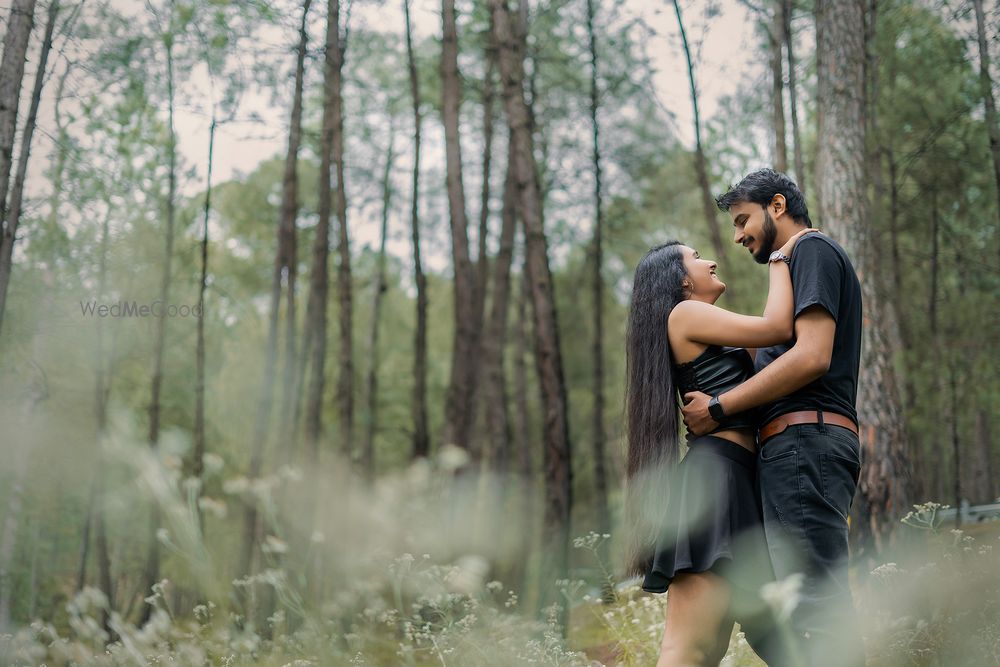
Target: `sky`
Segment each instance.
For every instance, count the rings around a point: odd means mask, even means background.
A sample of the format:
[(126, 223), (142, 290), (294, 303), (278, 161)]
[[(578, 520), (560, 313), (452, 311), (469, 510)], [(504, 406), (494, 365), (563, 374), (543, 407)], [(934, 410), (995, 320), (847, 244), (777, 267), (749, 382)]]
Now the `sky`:
[[(732, 92), (733, 82), (762, 76), (755, 23), (745, 5), (735, 0), (681, 2), (687, 34), (694, 50), (702, 119), (711, 118), (718, 110), (720, 97)], [(291, 82), (288, 94), (275, 104), (271, 93), (252, 89), (241, 96), (238, 117), (219, 127), (215, 139), (212, 182), (219, 183), (250, 173), (262, 161), (285, 153)], [(686, 147), (694, 146), (693, 117), (685, 59), (672, 3), (661, 0), (625, 0), (624, 13), (642, 18), (654, 32), (646, 46), (656, 71), (654, 82), (657, 97), (674, 118), (673, 132)], [(174, 118), (183, 164), (193, 167), (195, 177), (182, 183), (180, 194), (191, 196), (205, 189), (210, 104), (212, 87), (204, 67), (182, 73), (185, 90), (205, 91), (203, 95), (184, 95), (189, 102), (178, 107)], [(43, 202), (51, 186), (44, 174), (54, 155), (55, 124), (52, 111), (55, 83), (51, 76), (44, 92), (29, 168), (28, 198)], [(351, 19), (353, 26), (385, 30), (392, 25), (403, 31), (403, 10), (399, 2), (378, 3), (356, 0)], [(412, 0), (411, 13), (416, 39), (440, 34), (440, 0)], [(377, 211), (373, 209), (351, 221), (352, 245), (376, 245), (379, 227)], [(390, 253), (408, 259), (410, 252), (404, 217), (405, 204), (393, 215), (394, 231), (388, 245)], [(276, 29), (262, 37), (257, 47), (287, 53), (291, 64), (295, 37), (291, 30)], [(446, 272), (450, 261), (447, 240), (428, 244), (428, 269)], [(440, 122), (425, 118), (425, 166), (435, 161), (435, 143), (441, 144)], [(313, 48), (321, 37), (325, 23), (324, 3), (315, 1), (310, 17)], [(138, 16), (145, 11), (145, 3), (134, 0), (114, 0), (115, 9)], [(314, 61), (308, 84), (320, 85), (321, 65)], [(29, 92), (34, 79), (33, 62), (29, 62), (23, 88)], [(467, 180), (470, 215), (475, 205), (474, 182)], [(59, 59), (74, 57), (70, 52), (52, 55), (60, 72)], [(36, 19), (36, 32), (45, 24), (43, 11)], [(430, 216), (442, 217), (446, 211), (432, 209)], [(710, 21), (705, 17), (708, 7), (714, 8)], [(28, 109), (24, 98), (21, 109)]]
[[(681, 5), (689, 41), (698, 46), (696, 72), (702, 116), (707, 119), (717, 113), (719, 98), (731, 92), (732, 81), (759, 76), (760, 60), (755, 25), (746, 6), (734, 0), (713, 1), (720, 13), (707, 23), (702, 12), (709, 3), (689, 0)], [(626, 0), (627, 13), (642, 17), (657, 34), (647, 47), (657, 73), (654, 79), (657, 95), (666, 108), (676, 116), (674, 132), (686, 146), (694, 146), (693, 116), (686, 64), (672, 4), (661, 0)], [(261, 161), (282, 152), (285, 147), (288, 109), (272, 107), (262, 94), (243, 98), (244, 117), (251, 108), (265, 120), (265, 125), (236, 123), (222, 129), (216, 137), (217, 152), (213, 168), (215, 177), (223, 181), (249, 171)], [(204, 115), (182, 112), (176, 118), (181, 151), (190, 163), (201, 166), (206, 162), (208, 122)], [(353, 9), (352, 21), (370, 27), (393, 25), (403, 26), (403, 14), (398, 2), (389, 7), (360, 4)], [(415, 38), (440, 33), (440, 3), (433, 0), (414, 0), (411, 11)], [(313, 7), (312, 22), (323, 21), (322, 11)]]

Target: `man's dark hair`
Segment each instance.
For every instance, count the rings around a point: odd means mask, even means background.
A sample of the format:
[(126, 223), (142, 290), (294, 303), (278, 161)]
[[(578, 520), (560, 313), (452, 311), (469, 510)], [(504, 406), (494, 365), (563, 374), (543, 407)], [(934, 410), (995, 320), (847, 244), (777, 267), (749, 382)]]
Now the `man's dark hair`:
[(731, 186), (729, 190), (715, 199), (720, 210), (728, 211), (732, 205), (742, 202), (751, 202), (767, 207), (771, 202), (775, 194), (782, 194), (785, 198), (787, 211), (796, 222), (803, 223), (808, 227), (812, 227), (804, 197), (795, 182), (786, 175), (770, 168), (764, 168), (746, 175), (736, 186)]

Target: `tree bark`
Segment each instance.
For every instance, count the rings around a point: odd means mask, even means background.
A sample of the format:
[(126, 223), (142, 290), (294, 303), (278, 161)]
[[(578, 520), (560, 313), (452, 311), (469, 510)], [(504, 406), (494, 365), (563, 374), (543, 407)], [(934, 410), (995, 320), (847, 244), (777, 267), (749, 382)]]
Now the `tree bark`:
[(204, 458), (206, 447), (205, 420), (205, 332), (204, 328), (205, 296), (207, 287), (209, 226), (209, 217), (211, 209), (212, 173), (214, 150), (214, 141), (217, 125), (214, 110), (210, 126), (206, 193), (203, 212), (203, 221), (202, 238), (200, 246), (201, 262), (201, 270), (199, 286), (196, 353), (195, 424), (191, 459), (188, 464), (188, 475), (197, 482), (195, 502), (199, 529), (203, 534), (204, 528), (203, 514), (197, 501), (202, 497)]
[(769, 64), (771, 73), (772, 89), (772, 118), (774, 137), (774, 168), (778, 171), (784, 173), (788, 170), (786, 139), (786, 129), (784, 103), (783, 58), (782, 50), (785, 24), (784, 14), (785, 10), (784, 5), (785, 0), (774, 0), (774, 13), (769, 25), (765, 24), (767, 34), (769, 50)]
[(484, 374), (484, 398), (490, 443), (489, 455), (486, 459), (489, 467), (502, 474), (508, 471), (510, 464), (510, 442), (511, 438), (504, 367), (504, 350), (506, 343), (507, 315), (509, 307), (510, 273), (517, 219), (516, 214), (516, 183), (514, 179), (511, 142), (508, 148), (508, 165), (505, 180), (499, 251), (494, 262), (493, 292), (490, 315), (483, 340)]
[[(298, 156), (301, 140), (302, 100), (304, 81), (304, 66), (308, 42), (307, 20), (312, 0), (304, 0), (299, 30), (292, 109), (290, 115), (289, 136), (283, 173), (281, 210), (277, 233), (277, 246), (272, 274), (268, 335), (265, 351), (265, 365), (258, 398), (248, 477), (252, 480), (260, 476), (266, 447), (276, 374), (280, 306), (283, 278), (287, 293), (285, 365), (283, 379), (283, 406), (281, 432), (286, 441), (284, 457), (286, 461), (291, 459), (296, 434), (293, 416), (297, 399), (296, 395), (298, 368), (296, 361), (295, 330), (295, 282), (297, 267), (296, 228), (295, 222), (298, 210)], [(252, 501), (244, 504), (240, 574), (246, 577), (251, 571), (259, 519), (256, 505)]]
[[(547, 256), (547, 242), (543, 227), (540, 191), (534, 155), (529, 111), (523, 93), (523, 61), (518, 56), (519, 51), (506, 0), (490, 0), (502, 79), (504, 101), (511, 138), (514, 145), (519, 210), (526, 236), (526, 262), (531, 288), (535, 327), (536, 360), (545, 413), (544, 426), (546, 494), (545, 527), (549, 542), (543, 556), (543, 601), (554, 601), (553, 579), (565, 578), (568, 569), (568, 546), (572, 500), (572, 472), (566, 396), (553, 283)], [(565, 630), (566, 611), (564, 607), (559, 615)]]
[[(165, 308), (169, 301), (169, 294), (174, 237), (176, 182), (176, 139), (174, 123), (173, 18), (171, 5), (170, 25), (164, 38), (166, 53), (168, 105), (168, 190), (166, 205), (165, 253), (159, 297)], [(154, 366), (151, 384), (151, 397), (149, 411), (148, 441), (154, 452), (158, 449), (160, 426), (161, 393), (163, 376), (163, 363), (166, 335), (166, 317), (158, 317), (154, 347)], [(159, 580), (159, 542), (157, 534), (160, 524), (160, 511), (155, 499), (151, 510), (146, 561), (143, 572), (143, 598)], [(149, 620), (153, 609), (152, 605), (144, 603), (139, 625)]]
[(796, 63), (794, 53), (794, 42), (792, 28), (792, 22), (794, 7), (794, 0), (782, 0), (783, 4), (782, 16), (784, 25), (783, 30), (787, 60), (789, 97), (796, 182), (804, 198), (806, 194), (806, 178), (800, 133), (797, 97), (796, 70)]
[[(76, 591), (81, 591), (85, 584), (91, 528), (93, 524), (100, 588), (108, 600), (108, 608), (101, 610), (101, 626), (109, 633), (109, 637), (113, 637), (109, 622), (109, 613), (114, 604), (110, 561), (107, 540), (104, 500), (106, 462), (101, 449), (107, 426), (107, 405), (111, 389), (110, 374), (105, 368), (104, 328), (102, 319), (98, 317), (95, 356), (95, 416), (96, 424), (95, 441), (99, 447), (88, 505), (88, 512), (81, 539), (81, 554), (78, 572)], [(112, 206), (109, 197), (101, 234), (97, 294), (102, 297), (106, 291), (107, 257), (110, 238), (109, 229)]]
[(982, 0), (973, 0), (977, 27), (977, 37), (980, 60), (980, 83), (985, 106), (986, 118), (991, 153), (993, 161), (998, 203), (998, 215), (1000, 215), (1000, 123), (998, 123), (996, 104), (993, 92), (993, 82), (989, 71), (990, 61), (988, 49)]
[(409, 8), (409, 0), (403, 0), (406, 28), (406, 39), (407, 57), (414, 121), (414, 156), (411, 204), (411, 234), (414, 264), (414, 280), (417, 292), (415, 337), (414, 344), (414, 385), (412, 405), (412, 416), (414, 427), (412, 446), (412, 458), (427, 457), (429, 453), (429, 440), (426, 391), (427, 360), (427, 296), (426, 279), (423, 272), (420, 244), (419, 209), (418, 204), (421, 137), (421, 122), (419, 82), (413, 50)]
[(374, 482), (374, 438), (377, 421), (378, 398), (377, 387), (379, 358), (378, 345), (381, 307), (383, 295), (388, 288), (385, 275), (386, 257), (386, 242), (392, 192), (391, 175), (394, 158), (394, 130), (390, 123), (389, 134), (389, 145), (387, 151), (382, 187), (382, 213), (379, 251), (377, 263), (377, 273), (373, 298), (371, 325), (369, 339), (369, 364), (366, 395), (368, 405), (365, 438), (362, 453), (362, 470), (369, 484)]
[(728, 273), (729, 264), (726, 258), (725, 249), (717, 216), (717, 210), (711, 190), (706, 159), (702, 143), (700, 114), (696, 81), (694, 73), (694, 67), (678, 0), (673, 0), (677, 20), (679, 27), (686, 59), (690, 91), (693, 108), (695, 139), (695, 170), (702, 197), (702, 205), (711, 244), (715, 253), (717, 262), (723, 269), (723, 274)]
[[(604, 316), (603, 247), (603, 215), (602, 170), (600, 144), (598, 70), (597, 42), (594, 27), (595, 13), (594, 0), (587, 0), (587, 25), (590, 56), (590, 117), (592, 133), (592, 161), (594, 173), (594, 196), (595, 218), (592, 245), (592, 291), (594, 336), (592, 346), (592, 355), (594, 366), (593, 389), (593, 433), (595, 490), (599, 533), (604, 534), (611, 532), (611, 519), (608, 501), (608, 487), (605, 448), (606, 432), (604, 418), (605, 403), (604, 382), (603, 322)], [(602, 594), (605, 600), (611, 600), (614, 596), (612, 580), (602, 584)], [(610, 562), (609, 541), (601, 541), (601, 554), (603, 562)]]
[(462, 172), (459, 125), (460, 98), (461, 94), (457, 59), (458, 45), (454, 0), (442, 0), (442, 14), (443, 30), (441, 63), (442, 115), (445, 131), (447, 184), (450, 218), (454, 272), (454, 319), (455, 323), (450, 380), (446, 398), (445, 413), (444, 442), (468, 449), (470, 426), (469, 418), (474, 394), (474, 371), (479, 344), (475, 322), (476, 302), (476, 279), (469, 253), (465, 200)]
[(338, 317), (339, 329), (339, 370), (336, 396), (339, 415), (339, 434), (342, 450), (349, 458), (353, 456), (354, 386), (352, 278), (348, 226), (344, 160), (343, 66), (346, 49), (346, 20), (344, 38), (340, 34), (340, 0), (331, 0), (330, 5), (337, 18), (334, 49), (335, 62), (331, 73), (333, 78), (333, 101), (332, 156), (336, 178), (336, 209), (338, 225), (337, 256), (337, 282), (339, 309)]
[[(17, 217), (8, 215), (7, 200), (13, 156), (13, 148), (20, 95), (28, 45), (33, 23), (35, 0), (14, 0), (10, 12), (0, 68), (0, 327), (2, 327), (6, 298), (12, 267), (12, 250), (16, 237)], [(36, 112), (44, 75), (44, 63), (51, 41), (51, 30), (48, 26), (43, 44), (42, 61), (36, 80), (32, 103), (32, 109)], [(26, 162), (35, 120), (30, 112), (25, 134), (26, 140), (22, 145), (21, 160)], [(49, 23), (54, 22), (54, 12), (50, 6)]]
[(881, 299), (875, 281), (879, 258), (871, 246), (873, 231), (866, 188), (865, 101), (865, 6), (863, 1), (841, 2), (821, 0), (817, 3), (819, 139), (817, 177), (824, 227), (844, 245), (858, 267), (865, 311), (858, 399), (863, 465), (856, 508), (861, 544), (881, 550), (884, 539), (895, 526), (899, 513), (908, 509), (908, 468), (904, 448), (905, 433), (892, 354), (899, 346), (899, 334), (892, 310)]
[(299, 30), (299, 41), (297, 53), (295, 85), (289, 131), (289, 144), (284, 169), (282, 194), (281, 227), (284, 231), (287, 303), (286, 308), (286, 329), (281, 432), (287, 443), (284, 453), (287, 462), (293, 460), (297, 449), (301, 412), (301, 393), (309, 335), (308, 318), (304, 326), (306, 340), (299, 349), (297, 342), (297, 304), (298, 244), (296, 222), (299, 204), (298, 199), (298, 152), (301, 141), (302, 114), (305, 61), (308, 42), (307, 19), (312, 0), (305, 0)]
[[(489, 206), (491, 191), (492, 159), (494, 132), (494, 73), (496, 65), (496, 49), (492, 39), (492, 25), (486, 39), (485, 56), (487, 63), (483, 84), (482, 104), (483, 110), (483, 133), (484, 137), (479, 226), (477, 239), (478, 245), (477, 258), (474, 267), (476, 276), (474, 317), (475, 335), (479, 348), (474, 358), (471, 370), (470, 384), (475, 390), (479, 387), (485, 361), (484, 349), (485, 307), (488, 288), (489, 264), (487, 253), (488, 224), (490, 211)], [(470, 439), (470, 449), (473, 457), (489, 458), (490, 454), (483, 457), (483, 446), (479, 437), (472, 438), (472, 433), (476, 423), (479, 402), (476, 395), (470, 402), (471, 413), (467, 417)]]

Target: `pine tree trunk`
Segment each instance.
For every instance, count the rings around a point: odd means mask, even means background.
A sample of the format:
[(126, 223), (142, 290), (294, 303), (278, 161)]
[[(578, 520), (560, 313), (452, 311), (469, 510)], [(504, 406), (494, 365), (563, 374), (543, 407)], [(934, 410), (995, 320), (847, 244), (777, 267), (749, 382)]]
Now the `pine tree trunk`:
[(450, 379), (446, 398), (443, 442), (469, 449), (471, 399), (474, 394), (474, 371), (479, 344), (475, 322), (476, 302), (476, 278), (470, 258), (460, 144), (459, 117), (461, 94), (458, 67), (458, 43), (454, 0), (442, 0), (442, 14), (443, 30), (441, 63), (442, 115), (445, 131), (447, 187), (449, 205), (454, 273), (454, 320), (455, 324)]
[(892, 353), (899, 348), (899, 335), (893, 311), (882, 300), (873, 278), (880, 267), (871, 246), (874, 232), (869, 216), (868, 194), (866, 189), (865, 100), (865, 6), (863, 1), (839, 2), (820, 0), (817, 4), (817, 24), (819, 139), (817, 175), (823, 227), (847, 249), (860, 274), (865, 312), (858, 400), (863, 466), (855, 510), (861, 545), (881, 550), (883, 540), (896, 525), (899, 513), (908, 509), (908, 468), (904, 450), (905, 432)]
[(771, 75), (772, 89), (771, 99), (772, 103), (772, 118), (774, 137), (774, 168), (778, 171), (784, 173), (788, 171), (786, 140), (786, 131), (784, 101), (783, 58), (782, 46), (785, 21), (784, 16), (784, 0), (774, 0), (774, 14), (770, 25), (764, 25), (767, 32), (769, 51), (769, 63)]
[[(287, 293), (285, 365), (283, 379), (283, 406), (280, 430), (283, 440), (282, 457), (285, 462), (292, 460), (295, 437), (293, 416), (297, 402), (296, 382), (298, 371), (295, 341), (295, 280), (297, 268), (296, 231), (295, 221), (298, 209), (298, 154), (301, 141), (302, 103), (305, 59), (308, 41), (307, 20), (312, 0), (304, 0), (296, 56), (295, 82), (282, 184), (281, 216), (277, 228), (277, 246), (273, 268), (268, 333), (265, 352), (265, 367), (260, 386), (248, 476), (252, 481), (260, 476), (266, 447), (277, 372), (278, 340), (281, 295), (283, 278)], [(250, 575), (258, 531), (259, 518), (256, 504), (248, 501), (244, 506), (240, 571), (241, 576)], [(250, 614), (244, 597), (244, 613)]]
[(682, 40), (683, 48), (685, 53), (691, 98), (693, 107), (695, 139), (696, 143), (695, 154), (695, 167), (698, 183), (702, 197), (702, 205), (710, 240), (717, 262), (725, 274), (729, 273), (725, 250), (717, 215), (718, 211), (711, 190), (706, 158), (703, 150), (698, 96), (693, 62), (682, 18), (681, 10), (678, 0), (673, 1)]
[(1000, 215), (1000, 121), (998, 121), (996, 104), (993, 92), (993, 82), (989, 71), (990, 61), (982, 0), (973, 0), (977, 27), (977, 37), (980, 60), (980, 83), (986, 111), (986, 123), (988, 131), (990, 148), (993, 161), (998, 203), (998, 215)]
[(412, 458), (427, 457), (429, 453), (429, 440), (426, 389), (427, 361), (427, 296), (426, 279), (423, 272), (420, 245), (419, 210), (418, 204), (421, 137), (421, 119), (419, 82), (413, 50), (409, 9), (409, 0), (403, 0), (406, 28), (406, 38), (407, 58), (414, 118), (414, 156), (411, 205), (411, 231), (414, 265), (414, 280), (417, 292), (415, 341), (414, 346), (414, 385), (412, 405), (412, 418), (414, 424)]
[(35, 8), (35, 0), (13, 0), (6, 28), (2, 59), (0, 63), (0, 246), (4, 251), (0, 256), (0, 324), (2, 324), (3, 308), (11, 268), (4, 258), (8, 256), (5, 247), (14, 243), (14, 232), (7, 223), (7, 197), (13, 160), (13, 149), (21, 87)]
[[(7, 200), (13, 156), (13, 149), (21, 88), (36, 0), (13, 0), (6, 28), (2, 60), (0, 64), (0, 328), (2, 326), (7, 294), (12, 268), (12, 255), (20, 210), (11, 210), (8, 216)], [(42, 83), (44, 79), (44, 66), (51, 43), (52, 29), (47, 26), (39, 70), (36, 79), (32, 102), (32, 111), (26, 124), (20, 160), (26, 165)], [(53, 24), (58, 7), (56, 2), (55, 11), (50, 5), (49, 24)], [(14, 197), (19, 205), (20, 195), (15, 184)], [(19, 172), (25, 172), (24, 167), (19, 167)], [(22, 189), (24, 177), (21, 173)]]
[[(169, 302), (169, 295), (174, 237), (176, 182), (176, 139), (174, 123), (173, 32), (173, 16), (171, 12), (170, 30), (164, 37), (166, 51), (168, 102), (168, 192), (166, 206), (165, 252), (159, 297), (165, 308)], [(154, 347), (154, 367), (151, 384), (151, 396), (149, 412), (148, 442), (155, 453), (158, 449), (161, 413), (161, 394), (163, 375), (163, 363), (166, 335), (166, 317), (157, 317)], [(160, 563), (158, 532), (160, 524), (160, 510), (154, 499), (151, 511), (147, 547), (147, 557), (143, 572), (143, 597), (150, 593), (153, 585), (158, 582)], [(140, 625), (148, 621), (153, 610), (152, 604), (144, 604), (140, 619)]]
[[(5, 471), (11, 480), (9, 494), (0, 532), (0, 634), (11, 631), (11, 605), (12, 591), (11, 572), (18, 534), (23, 515), (25, 484), (29, 468), (31, 451), (34, 443), (30, 436), (21, 438), (6, 464)], [(14, 430), (30, 435), (32, 429), (32, 423), (37, 405), (49, 397), (47, 377), (42, 369), (37, 364), (33, 364), (37, 377), (30, 382), (25, 396), (20, 427)], [(43, 307), (43, 312), (52, 307), (53, 295), (49, 294)], [(36, 330), (34, 348), (38, 346), (40, 330)]]
[(354, 457), (353, 434), (354, 410), (353, 310), (352, 295), (352, 278), (347, 213), (344, 155), (343, 85), (343, 65), (347, 45), (346, 39), (340, 35), (340, 1), (336, 0), (330, 3), (331, 11), (335, 10), (336, 24), (334, 51), (335, 60), (331, 74), (333, 82), (332, 98), (333, 125), (332, 132), (332, 157), (336, 178), (336, 210), (338, 226), (337, 253), (338, 257), (337, 272), (339, 343), (339, 369), (336, 400), (339, 414), (339, 434), (342, 451), (349, 458)]
[[(592, 355), (594, 366), (593, 389), (593, 429), (595, 493), (595, 502), (598, 514), (598, 531), (603, 535), (611, 532), (611, 520), (608, 502), (608, 487), (605, 450), (606, 432), (604, 417), (605, 404), (604, 381), (603, 322), (604, 301), (603, 260), (603, 227), (602, 172), (600, 145), (598, 71), (597, 45), (594, 27), (595, 13), (594, 0), (587, 0), (587, 25), (590, 56), (590, 115), (592, 134), (592, 158), (594, 174), (594, 193), (595, 219), (592, 246), (592, 292), (594, 337), (592, 348)], [(602, 584), (602, 595), (607, 601), (614, 597), (613, 582), (607, 581)], [(601, 555), (604, 562), (610, 562), (609, 541), (601, 541)]]
[(490, 314), (483, 341), (484, 399), (490, 444), (487, 462), (488, 467), (502, 474), (508, 472), (510, 465), (510, 428), (504, 367), (504, 351), (506, 343), (507, 317), (509, 307), (510, 275), (516, 226), (516, 184), (514, 179), (511, 143), (508, 149), (508, 165), (505, 180), (499, 250), (494, 262), (493, 291)]
[[(555, 601), (554, 579), (564, 578), (568, 571), (568, 550), (572, 501), (572, 472), (566, 396), (553, 283), (547, 256), (547, 242), (543, 228), (540, 191), (534, 154), (529, 110), (523, 95), (523, 60), (518, 58), (518, 46), (506, 0), (490, 0), (503, 84), (503, 96), (514, 152), (519, 201), (518, 211), (524, 225), (526, 240), (526, 262), (531, 289), (535, 326), (536, 360), (545, 414), (544, 421), (546, 495), (545, 524), (548, 543), (543, 555), (543, 601), (547, 604)], [(566, 628), (567, 613), (564, 606), (560, 618), (562, 628)]]
[(794, 53), (794, 42), (792, 28), (792, 20), (794, 8), (794, 0), (782, 0), (783, 34), (787, 59), (789, 96), (796, 183), (805, 198), (806, 194), (806, 178), (799, 124), (797, 95), (796, 72), (796, 63)]
[(374, 481), (375, 466), (374, 453), (374, 439), (377, 422), (378, 395), (377, 386), (379, 359), (378, 343), (379, 335), (381, 307), (384, 294), (388, 288), (385, 275), (386, 269), (386, 243), (392, 192), (391, 175), (394, 158), (394, 130), (390, 123), (389, 132), (389, 143), (383, 175), (382, 192), (382, 212), (379, 251), (372, 309), (372, 318), (368, 344), (369, 354), (369, 364), (366, 393), (367, 401), (367, 419), (365, 437), (362, 453), (362, 470), (369, 485)]
[[(104, 499), (106, 468), (108, 464), (104, 457), (102, 448), (107, 429), (107, 407), (111, 389), (110, 368), (105, 371), (104, 331), (103, 321), (99, 318), (97, 322), (97, 337), (95, 355), (95, 394), (96, 440), (99, 449), (86, 527), (83, 538), (85, 549), (89, 544), (90, 523), (93, 523), (100, 589), (107, 597), (108, 607), (101, 612), (101, 624), (111, 639), (115, 637), (109, 623), (109, 613), (114, 607), (114, 593), (112, 586), (110, 558), (108, 549)], [(106, 288), (107, 258), (110, 241), (109, 225), (113, 208), (109, 198), (102, 227), (97, 294), (103, 296)], [(86, 558), (82, 557), (77, 588), (82, 590), (86, 568)]]
[(496, 454), (482, 451), (492, 442), (487, 436), (484, 446), (482, 437), (471, 437), (476, 424), (479, 401), (478, 389), (480, 384), (485, 362), (484, 346), (485, 312), (489, 273), (489, 260), (487, 256), (487, 245), (489, 214), (489, 206), (491, 191), (492, 159), (494, 131), (494, 75), (496, 55), (496, 49), (493, 44), (492, 27), (487, 38), (486, 54), (487, 66), (483, 82), (482, 106), (483, 110), (483, 131), (484, 139), (478, 237), (478, 252), (474, 267), (476, 276), (474, 317), (475, 335), (479, 347), (472, 363), (470, 385), (477, 393), (470, 401), (469, 406), (472, 411), (467, 417), (470, 439), (471, 456), (486, 459), (492, 458)]
[(207, 287), (209, 226), (209, 217), (211, 209), (212, 179), (215, 134), (217, 125), (214, 112), (210, 126), (208, 157), (206, 194), (204, 203), (202, 237), (200, 246), (201, 260), (201, 269), (199, 285), (196, 353), (195, 424), (191, 459), (188, 464), (188, 476), (197, 481), (197, 490), (196, 507), (199, 529), (203, 534), (204, 528), (203, 514), (198, 503), (203, 493), (203, 481), (204, 459), (206, 448), (205, 418), (205, 295)]
[(298, 256), (296, 220), (299, 206), (298, 197), (298, 155), (301, 141), (304, 76), (308, 42), (307, 22), (312, 0), (304, 0), (299, 31), (292, 110), (290, 115), (289, 138), (283, 175), (280, 229), (278, 245), (282, 257), (287, 298), (286, 303), (286, 337), (285, 342), (281, 433), (286, 445), (282, 450), (285, 462), (293, 460), (297, 442), (297, 422), (294, 418), (299, 408), (299, 366), (297, 362), (297, 335), (296, 284), (298, 268)]

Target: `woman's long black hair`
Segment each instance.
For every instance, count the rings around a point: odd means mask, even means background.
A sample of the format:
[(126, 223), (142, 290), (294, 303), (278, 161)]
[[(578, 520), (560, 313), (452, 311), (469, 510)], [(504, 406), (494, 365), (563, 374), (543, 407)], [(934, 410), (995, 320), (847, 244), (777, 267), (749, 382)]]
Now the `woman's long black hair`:
[(684, 282), (687, 275), (680, 241), (670, 241), (650, 249), (639, 263), (635, 271), (626, 332), (626, 376), (625, 399), (627, 452), (626, 459), (626, 522), (629, 535), (626, 565), (628, 576), (644, 574), (650, 565), (660, 524), (655, 517), (665, 511), (666, 473), (678, 460), (679, 406), (673, 371), (673, 358), (667, 335), (668, 318), (674, 307), (688, 296)]

